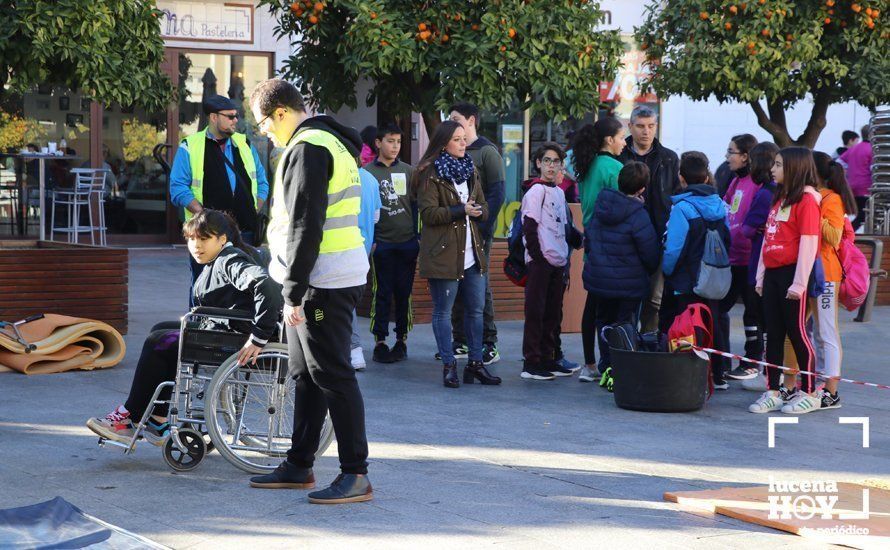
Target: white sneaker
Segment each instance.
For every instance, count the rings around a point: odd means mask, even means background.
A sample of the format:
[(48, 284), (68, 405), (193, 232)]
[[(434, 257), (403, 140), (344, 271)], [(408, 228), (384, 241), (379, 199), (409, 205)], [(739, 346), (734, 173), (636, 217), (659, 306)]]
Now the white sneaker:
[(785, 403), (783, 399), (782, 394), (778, 391), (766, 390), (757, 401), (749, 406), (749, 412), (761, 414), (764, 413), (773, 412), (782, 410)]
[(357, 371), (361, 371), (365, 370), (366, 366), (366, 362), (363, 355), (363, 349), (360, 347), (351, 350), (351, 363), (353, 368)]
[(808, 394), (800, 391), (792, 400), (781, 408), (781, 412), (787, 414), (804, 414), (815, 411), (820, 409), (822, 403), (821, 392), (815, 392), (815, 394)]

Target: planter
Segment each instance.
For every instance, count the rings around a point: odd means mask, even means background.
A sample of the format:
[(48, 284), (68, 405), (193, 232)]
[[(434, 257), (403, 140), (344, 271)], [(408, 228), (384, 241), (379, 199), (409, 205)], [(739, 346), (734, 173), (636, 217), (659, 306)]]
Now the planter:
[(54, 313), (98, 320), (109, 324), (122, 333), (127, 334), (128, 318), (128, 250), (44, 241), (9, 240), (0, 242), (0, 320), (14, 321), (36, 313)]

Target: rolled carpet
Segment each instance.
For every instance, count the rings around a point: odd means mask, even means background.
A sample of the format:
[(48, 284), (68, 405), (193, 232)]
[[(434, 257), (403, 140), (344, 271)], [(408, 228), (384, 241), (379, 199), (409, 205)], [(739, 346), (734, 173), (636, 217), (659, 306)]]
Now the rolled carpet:
[(26, 354), (24, 346), (13, 338), (7, 338), (12, 335), (8, 329), (0, 339), (0, 367), (6, 367), (27, 374), (47, 374), (79, 369), (86, 370), (111, 367), (117, 364), (123, 359), (126, 349), (123, 338), (119, 332), (109, 325), (100, 321), (54, 314), (46, 314), (43, 318), (20, 325), (19, 331), (23, 339), (37, 348)]

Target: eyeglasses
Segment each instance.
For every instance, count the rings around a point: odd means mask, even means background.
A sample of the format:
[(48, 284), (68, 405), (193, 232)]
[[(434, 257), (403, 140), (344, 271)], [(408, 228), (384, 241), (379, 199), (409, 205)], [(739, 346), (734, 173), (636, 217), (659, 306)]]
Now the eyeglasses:
[(269, 120), (272, 115), (273, 114), (270, 114), (266, 116), (258, 122), (257, 127), (262, 128), (264, 124), (267, 120)]
[(728, 157), (734, 155), (738, 155), (743, 154), (743, 153), (739, 151), (735, 151), (730, 149), (727, 149), (726, 153), (726, 157)]
[(553, 165), (558, 166), (562, 165), (562, 160), (561, 160), (557, 158), (543, 157), (541, 160), (542, 164), (547, 165)]
[(232, 121), (236, 120), (240, 117), (236, 114), (232, 115), (218, 112), (214, 114), (216, 114), (220, 116), (225, 117)]

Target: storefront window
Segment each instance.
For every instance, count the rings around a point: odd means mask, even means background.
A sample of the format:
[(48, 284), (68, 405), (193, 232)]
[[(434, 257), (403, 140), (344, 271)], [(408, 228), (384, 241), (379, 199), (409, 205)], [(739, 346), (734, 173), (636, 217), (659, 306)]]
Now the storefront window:
[(102, 167), (111, 171), (106, 178), (105, 208), (107, 231), (113, 234), (161, 234), (166, 232), (167, 176), (165, 168), (161, 162), (167, 142), (166, 111), (147, 113), (139, 109), (125, 108), (115, 105), (107, 108), (103, 114), (103, 126)]
[(500, 150), (504, 160), (505, 172), (505, 204), (522, 199), (519, 190), (524, 173), (524, 116), (522, 112), (515, 112), (499, 118), (482, 113), (479, 134), (493, 140)]
[(36, 236), (39, 231), (39, 164), (37, 160), (14, 156), (22, 152), (63, 154), (68, 158), (56, 160), (49, 159), (44, 162), (45, 202), (47, 210), (44, 220), (48, 224), (53, 189), (71, 186), (70, 169), (90, 165), (90, 98), (82, 93), (50, 86), (40, 86), (22, 94), (7, 94), (0, 106), (0, 235), (21, 236)]

